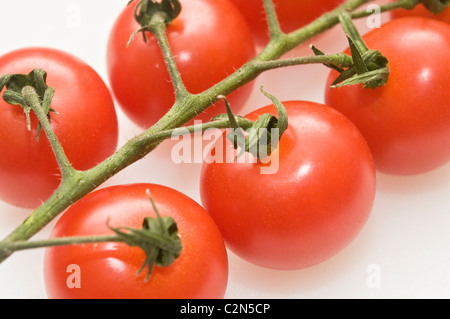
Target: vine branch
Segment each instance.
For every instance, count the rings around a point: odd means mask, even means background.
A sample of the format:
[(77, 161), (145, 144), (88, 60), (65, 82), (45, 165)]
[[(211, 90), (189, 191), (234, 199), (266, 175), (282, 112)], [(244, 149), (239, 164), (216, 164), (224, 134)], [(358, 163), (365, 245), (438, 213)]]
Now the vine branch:
[(276, 39), (284, 34), (280, 26), (276, 11), (272, 0), (263, 0), (264, 2), (264, 7), (266, 15), (266, 18), (268, 26), (270, 38), (272, 40), (276, 40)]
[(260, 72), (268, 71), (268, 70), (291, 66), (307, 64), (327, 64), (335, 66), (335, 67), (344, 68), (350, 67), (353, 63), (351, 57), (346, 54), (342, 53), (336, 53), (338, 54), (321, 55), (311, 56), (299, 57), (284, 59), (265, 61), (255, 61), (252, 66)]
[[(167, 138), (183, 125), (217, 101), (221, 96), (225, 96), (254, 79), (263, 72), (270, 69), (305, 63), (325, 63), (347, 66), (349, 60), (339, 55), (329, 55), (277, 61), (281, 56), (300, 44), (338, 24), (340, 13), (344, 10), (350, 12), (352, 18), (363, 17), (363, 12), (351, 13), (371, 0), (348, 0), (336, 9), (326, 13), (306, 26), (283, 36), (278, 36), (276, 17), (272, 1), (264, 0), (272, 35), (274, 36), (267, 46), (255, 58), (244, 65), (222, 81), (201, 93), (197, 94), (188, 93), (182, 82), (165, 36), (165, 23), (160, 19), (154, 19), (151, 27), (163, 51), (167, 66), (171, 75), (177, 97), (173, 106), (158, 122), (147, 130), (129, 141), (108, 158), (93, 168), (85, 171), (73, 171), (64, 178), (58, 188), (47, 201), (37, 208), (15, 229), (0, 243), (0, 247), (18, 241), (26, 241), (72, 204), (89, 193), (118, 172), (142, 158), (158, 146), (163, 140)], [(70, 167), (67, 160), (62, 155), (63, 151), (53, 137), (53, 132), (41, 113), (39, 117), (45, 131), (58, 155), (61, 167)], [(202, 130), (212, 127), (229, 127), (231, 119), (223, 119), (202, 125)], [(0, 249), (0, 263), (6, 259), (13, 253), (9, 249)], [(383, 10), (404, 7), (411, 4), (406, 0), (400, 0), (394, 5)], [(242, 126), (250, 125), (249, 122), (239, 117), (234, 118)], [(38, 105), (32, 98), (28, 104), (32, 107)], [(192, 126), (188, 128), (189, 133), (199, 128)], [(371, 13), (364, 12), (364, 16)]]

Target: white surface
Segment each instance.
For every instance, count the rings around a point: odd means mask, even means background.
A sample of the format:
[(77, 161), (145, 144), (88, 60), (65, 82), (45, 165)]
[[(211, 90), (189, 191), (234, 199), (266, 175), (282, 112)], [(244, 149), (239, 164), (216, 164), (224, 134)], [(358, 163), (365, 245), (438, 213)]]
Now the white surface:
[[(274, 271), (253, 266), (229, 253), (230, 275), (227, 298), (450, 298), (450, 234), (448, 230), (450, 225), (450, 164), (430, 173), (413, 177), (398, 177), (378, 175), (378, 191), (372, 215), (362, 232), (350, 246), (332, 259), (312, 268), (296, 271)], [(115, 18), (127, 1), (119, 0), (98, 1), (76, 0), (20, 0), (10, 1), (2, 0), (0, 19), (2, 34), (1, 54), (20, 47), (37, 45), (60, 48), (79, 56), (95, 68), (106, 81), (105, 50), (109, 30)], [(147, 157), (113, 177), (106, 185), (134, 182), (148, 182), (164, 184), (181, 191), (199, 202), (198, 183), (200, 164), (175, 165), (170, 160), (170, 145), (166, 144)], [(42, 270), (43, 249), (17, 252), (0, 265), (0, 298), (46, 298)], [(263, 84), (266, 90), (282, 99), (307, 99), (319, 102), (323, 100), (324, 80), (328, 72), (323, 66), (303, 66), (266, 73), (257, 80), (257, 86)], [(0, 202), (0, 238), (4, 237), (26, 217), (30, 211), (16, 208)], [(335, 29), (331, 33), (315, 42), (319, 48), (329, 52), (343, 49), (346, 45), (339, 30)], [(140, 131), (118, 111), (121, 125), (120, 144)], [(248, 110), (268, 104), (268, 100), (256, 90), (247, 105)], [(53, 222), (34, 238), (46, 238), (54, 222)]]

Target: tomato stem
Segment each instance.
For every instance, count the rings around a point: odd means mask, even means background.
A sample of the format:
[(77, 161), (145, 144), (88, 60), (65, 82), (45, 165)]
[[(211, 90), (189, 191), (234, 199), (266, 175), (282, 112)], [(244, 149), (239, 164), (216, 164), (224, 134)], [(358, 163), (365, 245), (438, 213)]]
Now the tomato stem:
[(157, 13), (152, 16), (152, 18), (147, 27), (150, 32), (154, 34), (157, 40), (163, 54), (165, 62), (169, 72), (171, 78), (175, 93), (175, 99), (178, 100), (185, 98), (186, 96), (190, 94), (187, 90), (182, 79), (179, 71), (177, 66), (168, 41), (166, 33), (166, 25), (163, 14)]
[(135, 9), (135, 19), (142, 27), (132, 34), (127, 45), (128, 46), (138, 32), (142, 32), (144, 41), (147, 41), (146, 32), (150, 32), (155, 36), (157, 40), (164, 58), (165, 63), (172, 81), (175, 93), (175, 99), (182, 99), (189, 94), (183, 82), (169, 44), (166, 33), (166, 27), (174, 19), (178, 16), (181, 11), (181, 3), (177, 0), (162, 0), (160, 3), (152, 0), (140, 0)]
[(270, 38), (273, 41), (277, 39), (281, 36), (284, 35), (283, 31), (281, 29), (275, 8), (274, 4), (272, 0), (263, 0), (264, 2), (264, 7), (266, 15), (266, 18), (268, 26)]
[(355, 45), (357, 49), (361, 55), (368, 51), (369, 49), (364, 42), (361, 36), (353, 22), (353, 21), (350, 15), (347, 11), (342, 11), (340, 15), (339, 16), (339, 20), (341, 25), (344, 30), (345, 34), (350, 38)]
[(430, 11), (435, 14), (441, 13), (446, 10), (449, 6), (450, 2), (449, 0), (420, 0), (420, 1), (423, 5), (426, 8)]
[(6, 241), (0, 242), (0, 252), (3, 254), (10, 254), (16, 251), (57, 246), (88, 244), (107, 242), (121, 242), (126, 244), (131, 247), (135, 246), (140, 248), (146, 253), (146, 258), (137, 274), (141, 273), (143, 269), (149, 268), (145, 280), (148, 281), (152, 272), (154, 265), (165, 267), (170, 266), (180, 255), (182, 248), (181, 238), (179, 237), (177, 224), (173, 218), (169, 216), (161, 217), (155, 204), (149, 192), (146, 191), (156, 215), (156, 217), (146, 217), (143, 221), (141, 229), (126, 227), (119, 227), (115, 228), (107, 226), (114, 234), (110, 235), (78, 236), (73, 236), (52, 238), (44, 240), (29, 241), (25, 240), (11, 241)]
[(50, 239), (30, 241), (25, 240), (10, 242), (4, 242), (0, 243), (0, 251), (8, 251), (10, 252), (24, 250), (42, 248), (56, 246), (72, 245), (79, 244), (97, 243), (104, 242), (122, 242), (123, 240), (119, 236), (115, 235), (103, 235), (101, 236), (79, 236), (63, 237)]
[[(381, 13), (394, 10), (397, 9), (411, 9), (415, 7), (420, 1), (421, 0), (399, 0), (397, 1), (391, 2), (379, 6), (379, 12)], [(353, 19), (357, 19), (369, 16), (373, 14), (373, 12), (369, 10), (361, 10), (359, 11), (355, 11), (350, 13)]]
[(60, 169), (62, 179), (73, 174), (75, 170), (68, 159), (62, 146), (52, 128), (48, 118), (48, 110), (50, 106), (50, 102), (53, 95), (53, 89), (48, 87), (44, 96), (44, 101), (41, 103), (39, 96), (34, 88), (30, 86), (25, 86), (22, 90), (22, 94), (25, 105), (33, 110), (39, 121), (39, 125), (43, 128), (51, 145)]
[[(349, 12), (342, 10), (339, 15), (339, 21), (348, 39), (352, 62), (350, 66), (346, 69), (339, 66), (328, 63), (323, 64), (338, 71), (339, 75), (331, 85), (332, 88), (336, 87), (349, 85), (362, 84), (365, 88), (369, 88), (373, 89), (385, 85), (388, 79), (390, 72), (388, 65), (388, 60), (378, 51), (371, 50), (367, 47), (357, 29)], [(315, 54), (320, 57), (325, 55), (321, 51), (314, 49)]]
[(124, 242), (130, 246), (138, 246), (145, 252), (146, 258), (140, 269), (138, 270), (137, 274), (141, 273), (143, 269), (148, 268), (146, 282), (150, 278), (154, 265), (158, 265), (164, 267), (170, 266), (180, 255), (182, 248), (181, 238), (178, 234), (178, 228), (174, 219), (169, 216), (161, 217), (148, 189), (146, 192), (157, 218), (151, 217), (145, 218), (142, 224), (142, 229), (138, 229), (127, 227), (109, 228)]
[[(433, 13), (437, 14), (443, 12), (448, 8), (450, 4), (450, 0), (400, 0), (391, 2), (379, 6), (380, 13), (386, 12), (398, 9), (403, 9), (410, 10), (414, 9), (417, 5), (422, 4), (426, 8)], [(362, 18), (374, 14), (370, 11), (363, 10), (354, 12), (351, 13), (351, 17), (354, 19)]]
[[(138, 246), (144, 250), (147, 256), (158, 256), (162, 251), (170, 253), (174, 256), (172, 262), (178, 257), (181, 250), (181, 243), (176, 242), (165, 236), (161, 236), (156, 233), (153, 233), (147, 230), (141, 230), (130, 228), (116, 228), (111, 230), (117, 233), (113, 235), (81, 236), (73, 236), (31, 241), (24, 240), (11, 242), (0, 242), (0, 252), (12, 253), (17, 251), (42, 248), (60, 246), (88, 244), (107, 242), (121, 242), (131, 246)], [(145, 280), (149, 279), (154, 264), (159, 264), (156, 259), (151, 263), (147, 260), (139, 270), (138, 275), (146, 266), (150, 267)], [(165, 263), (163, 266), (171, 265)], [(128, 231), (126, 234), (124, 230)]]
[[(58, 113), (50, 107), (54, 92), (54, 89), (50, 87), (46, 84), (46, 77), (47, 75), (45, 71), (41, 69), (35, 69), (27, 74), (5, 74), (0, 77), (0, 92), (5, 86), (6, 89), (2, 97), (4, 101), (12, 105), (19, 105), (22, 107), (26, 117), (27, 129), (31, 132), (31, 122), (30, 113), (32, 109), (29, 105), (25, 105), (22, 89), (27, 86), (33, 87), (36, 91), (36, 94), (41, 104), (45, 114), (50, 121), (50, 112)], [(39, 142), (39, 136), (42, 127), (40, 121), (37, 128), (37, 134), (36, 138)]]
[[(92, 191), (109, 178), (138, 160), (143, 157), (156, 147), (160, 142), (174, 135), (182, 135), (209, 129), (210, 128), (225, 128), (230, 127), (230, 123), (228, 119), (224, 118), (210, 122), (183, 127), (175, 124), (172, 125), (166, 124), (174, 128), (163, 128), (161, 124), (150, 129), (135, 137), (130, 140), (114, 154), (110, 157), (96, 166), (86, 171), (75, 171), (61, 182), (57, 190), (52, 194), (48, 200), (34, 210), (23, 222), (4, 239), (0, 243), (0, 247), (10, 247), (14, 242), (19, 241), (28, 240), (73, 203)], [(253, 122), (245, 118), (236, 116), (235, 119), (241, 127), (248, 128), (252, 126)], [(0, 263), (9, 257), (15, 251), (8, 249), (0, 249)], [(167, 115), (170, 118), (176, 119), (176, 117)]]
[(334, 67), (345, 68), (349, 67), (353, 65), (352, 59), (347, 54), (341, 53), (335, 54), (325, 54), (313, 56), (298, 57), (292, 58), (275, 60), (265, 61), (254, 61), (253, 66), (261, 72), (273, 69), (289, 66), (301, 65), (306, 64), (327, 64)]
[[(231, 108), (225, 96), (220, 96), (220, 98), (224, 100), (227, 110), (227, 114), (218, 115), (221, 117), (228, 117), (231, 128), (234, 129), (232, 133), (228, 134), (227, 138), (232, 142), (235, 149), (239, 147), (242, 149), (234, 159), (235, 160), (246, 152), (250, 153), (258, 159), (270, 155), (273, 149), (275, 149), (282, 135), (288, 126), (288, 117), (285, 109), (282, 103), (274, 96), (264, 91), (263, 86), (260, 89), (262, 93), (272, 101), (278, 113), (278, 118), (270, 114), (262, 114), (249, 128), (242, 128), (235, 119), (235, 115), (232, 113)], [(243, 132), (248, 130), (248, 135), (246, 138)], [(271, 138), (274, 134), (277, 138)]]
[[(57, 154), (58, 160), (65, 175), (57, 190), (52, 194), (48, 200), (38, 207), (15, 229), (1, 242), (2, 246), (29, 239), (73, 203), (85, 196), (111, 177), (128, 166), (141, 159), (158, 146), (165, 139), (169, 137), (174, 133), (193, 132), (194, 126), (187, 129), (180, 127), (218, 101), (220, 96), (225, 96), (254, 79), (264, 71), (272, 68), (288, 66), (291, 62), (284, 61), (277, 65), (274, 61), (300, 44), (329, 29), (339, 23), (339, 15), (342, 10), (353, 11), (371, 0), (349, 0), (336, 9), (326, 13), (306, 26), (288, 34), (273, 38), (269, 43), (257, 56), (220, 82), (199, 94), (191, 94), (187, 93), (175, 63), (164, 31), (165, 27), (161, 17), (156, 16), (153, 20), (152, 28), (157, 37), (173, 82), (177, 97), (173, 106), (160, 120), (146, 131), (136, 136), (130, 140), (107, 159), (96, 166), (86, 171), (78, 171), (71, 168), (48, 122), (43, 114), (38, 112), (43, 128), (48, 135)], [(223, 119), (201, 125), (203, 130), (209, 127), (229, 127), (230, 123), (229, 119)], [(8, 258), (12, 252), (5, 249), (0, 251), (0, 263)], [(274, 19), (272, 8), (269, 0), (265, 0), (266, 7), (269, 14), (269, 21)], [(243, 126), (254, 125), (248, 121), (236, 116), (236, 121)], [(323, 56), (315, 59), (325, 59)], [(37, 103), (32, 103), (37, 108)]]

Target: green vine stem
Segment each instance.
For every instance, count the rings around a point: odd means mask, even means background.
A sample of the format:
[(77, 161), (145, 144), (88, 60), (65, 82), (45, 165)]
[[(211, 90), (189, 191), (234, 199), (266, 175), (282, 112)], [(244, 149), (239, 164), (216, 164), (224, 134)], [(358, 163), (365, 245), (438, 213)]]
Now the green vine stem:
[(272, 41), (276, 41), (279, 37), (283, 35), (277, 16), (275, 9), (275, 7), (273, 1), (269, 0), (269, 1), (264, 0), (264, 5), (267, 21), (269, 32), (270, 38)]
[(65, 179), (76, 171), (70, 163), (62, 147), (49, 122), (47, 113), (43, 106), (36, 91), (33, 87), (29, 86), (25, 86), (22, 90), (22, 94), (24, 103), (27, 107), (31, 108), (36, 115), (38, 119), (40, 124), (44, 131), (51, 145), (61, 172), (62, 179)]
[(182, 249), (182, 244), (180, 236), (178, 234), (178, 227), (174, 219), (169, 216), (161, 217), (148, 189), (147, 194), (157, 217), (145, 217), (141, 229), (126, 227), (120, 227), (114, 228), (107, 225), (113, 234), (109, 235), (77, 236), (63, 237), (32, 241), (25, 240), (10, 242), (4, 242), (0, 243), (0, 250), (6, 249), (11, 252), (30, 249), (69, 245), (87, 244), (107, 242), (121, 242), (131, 246), (140, 247), (145, 253), (147, 257), (139, 270), (137, 274), (141, 273), (143, 269), (148, 268), (146, 280), (149, 279), (154, 265), (163, 266), (169, 266), (179, 257)]
[[(450, 0), (399, 0), (394, 2), (390, 2), (386, 4), (381, 5), (379, 8), (381, 13), (398, 9), (405, 9), (410, 10), (414, 9), (417, 5), (422, 4), (430, 11), (436, 14), (442, 12), (447, 9), (450, 3)], [(352, 12), (351, 17), (355, 19), (361, 18), (369, 15), (373, 13), (365, 10), (361, 10), (363, 11)]]
[[(253, 80), (264, 71), (278, 67), (304, 63), (301, 59), (290, 62), (273, 62), (298, 45), (331, 28), (339, 23), (339, 16), (342, 10), (352, 12), (371, 0), (349, 0), (336, 9), (326, 13), (308, 25), (294, 32), (287, 34), (272, 31), (273, 38), (260, 54), (237, 70), (227, 78), (200, 94), (189, 94), (181, 87), (181, 81), (177, 80), (176, 66), (171, 64), (173, 59), (164, 39), (163, 31), (165, 27), (160, 19), (154, 23), (153, 30), (159, 38), (169, 69), (172, 69), (172, 76), (178, 85), (175, 89), (178, 93), (173, 107), (154, 125), (146, 131), (128, 141), (110, 157), (91, 169), (84, 171), (73, 170), (63, 178), (60, 185), (50, 198), (37, 208), (15, 229), (1, 242), (3, 247), (12, 242), (28, 240), (68, 207), (95, 189), (105, 181), (120, 171), (144, 157), (158, 146), (162, 141), (187, 122), (216, 102), (221, 96), (225, 96), (247, 83)], [(230, 124), (228, 118), (203, 125), (202, 129), (209, 127), (229, 127)], [(0, 250), (0, 263), (12, 254), (12, 250), (5, 248)], [(273, 11), (273, 5), (271, 0), (264, 0), (269, 13)], [(243, 126), (250, 124), (236, 116), (236, 121)], [(46, 119), (41, 119), (45, 129)], [(351, 17), (362, 17), (359, 13)], [(400, 0), (398, 4), (405, 3), (406, 1)], [(274, 21), (272, 17), (268, 16), (270, 21)], [(314, 59), (325, 59), (316, 56)], [(366, 12), (365, 16), (371, 14)]]
[(296, 57), (292, 58), (275, 60), (265, 61), (256, 61), (252, 64), (254, 68), (263, 72), (271, 69), (275, 69), (290, 66), (300, 65), (307, 64), (325, 64), (336, 67), (341, 68), (346, 68), (352, 66), (353, 62), (351, 58), (347, 54), (341, 53), (331, 54), (314, 56)]
[(150, 32), (154, 34), (158, 42), (164, 57), (165, 62), (171, 78), (175, 93), (175, 98), (179, 100), (190, 94), (187, 90), (182, 80), (172, 53), (166, 34), (166, 26), (164, 14), (157, 14), (153, 15), (153, 16), (147, 27)]

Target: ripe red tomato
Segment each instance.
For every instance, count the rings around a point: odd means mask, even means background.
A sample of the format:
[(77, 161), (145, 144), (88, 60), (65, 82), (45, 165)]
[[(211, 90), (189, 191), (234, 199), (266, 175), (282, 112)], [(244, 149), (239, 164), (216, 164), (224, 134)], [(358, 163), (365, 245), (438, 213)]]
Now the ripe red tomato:
[[(279, 144), (270, 157), (270, 163), (264, 158), (256, 164), (248, 152), (246, 160), (231, 161), (237, 153), (230, 150), (230, 141), (219, 138), (202, 167), (200, 190), (202, 203), (219, 227), (230, 250), (249, 262), (265, 267), (277, 269), (297, 269), (312, 266), (324, 261), (336, 254), (349, 244), (360, 231), (368, 218), (373, 205), (375, 190), (375, 171), (371, 155), (366, 142), (355, 126), (343, 115), (325, 105), (302, 101), (283, 102), (289, 118), (288, 128), (281, 137)], [(274, 106), (270, 105), (252, 113), (247, 117), (254, 120), (263, 113), (276, 114)], [(278, 163), (270, 174), (261, 170), (275, 163), (278, 157)]]
[[(450, 81), (450, 27), (442, 22), (418, 17), (396, 19), (369, 33), (364, 38), (369, 48), (381, 51), (388, 59), (391, 73), (386, 85), (375, 89), (365, 89), (358, 85), (326, 90), (325, 102), (349, 117), (359, 128), (369, 143), (377, 167), (379, 171), (391, 174), (406, 175), (423, 173), (441, 166), (450, 160), (450, 96), (448, 88)], [(331, 72), (329, 83), (337, 77), (336, 72)]]
[[(314, 20), (324, 13), (333, 9), (344, 2), (343, 0), (317, 0), (313, 1), (307, 0), (274, 0), (274, 1), (281, 29), (285, 32), (290, 32), (306, 25)], [(254, 36), (256, 44), (263, 46), (269, 41), (268, 27), (265, 17), (264, 5), (262, 0), (231, 0), (241, 11), (245, 16)]]
[[(223, 239), (216, 225), (202, 207), (184, 194), (164, 186), (152, 184), (129, 184), (110, 187), (93, 192), (75, 204), (61, 216), (51, 233), (51, 237), (101, 235), (114, 233), (106, 225), (107, 220), (111, 227), (126, 227), (141, 228), (143, 219), (149, 216), (156, 216), (145, 190), (149, 190), (161, 217), (168, 215), (175, 219), (183, 246), (180, 256), (168, 267), (155, 266), (148, 281), (145, 281), (146, 271), (136, 275), (146, 258), (143, 249), (116, 242), (52, 247), (45, 250), (44, 274), (46, 290), (50, 298), (88, 299), (92, 298), (125, 299), (165, 299), (224, 298), (228, 277), (228, 263), (227, 254)], [(71, 285), (80, 284), (80, 288), (68, 287), (68, 278)], [(75, 271), (68, 271), (68, 267), (79, 270), (77, 279)]]
[[(182, 9), (180, 14), (167, 28), (167, 36), (182, 78), (188, 91), (195, 94), (201, 92), (225, 78), (255, 55), (255, 47), (247, 24), (237, 9), (226, 0), (181, 0)], [(156, 38), (147, 31), (147, 42), (144, 42), (141, 33), (137, 34), (127, 49), (126, 45), (131, 35), (140, 27), (133, 15), (136, 1), (123, 10), (113, 26), (110, 36), (107, 53), (107, 63), (109, 78), (114, 95), (124, 111), (134, 122), (144, 128), (148, 128), (164, 115), (174, 103), (174, 90), (160, 50)], [(232, 93), (229, 98), (237, 114), (243, 106), (253, 87), (251, 83)], [(225, 112), (225, 105), (221, 101), (197, 117), (197, 120), (209, 121), (214, 115)]]
[(422, 17), (435, 19), (450, 24), (450, 8), (448, 8), (443, 12), (438, 14), (434, 14), (427, 9), (421, 4), (418, 4), (414, 9), (410, 10), (402, 9), (394, 10), (390, 12), (392, 18), (397, 18), (413, 16), (418, 16)]
[[(0, 74), (27, 74), (37, 67), (47, 71), (47, 84), (55, 89), (55, 94), (51, 105), (59, 114), (50, 113), (51, 124), (71, 163), (78, 169), (87, 169), (103, 160), (115, 151), (118, 138), (118, 125), (112, 96), (100, 76), (86, 63), (67, 53), (48, 48), (25, 48), (10, 52), (0, 57)], [(0, 130), (0, 199), (15, 205), (31, 208), (46, 200), (57, 187), (60, 181), (60, 172), (53, 152), (44, 132), (40, 132), (40, 140), (36, 141), (38, 121), (35, 115), (31, 112), (31, 131), (28, 132), (26, 118), (22, 107), (9, 104), (0, 99), (0, 120), (2, 124)]]

